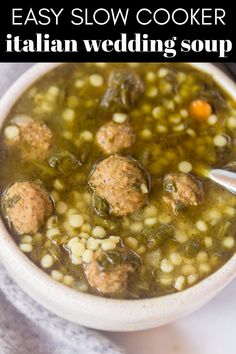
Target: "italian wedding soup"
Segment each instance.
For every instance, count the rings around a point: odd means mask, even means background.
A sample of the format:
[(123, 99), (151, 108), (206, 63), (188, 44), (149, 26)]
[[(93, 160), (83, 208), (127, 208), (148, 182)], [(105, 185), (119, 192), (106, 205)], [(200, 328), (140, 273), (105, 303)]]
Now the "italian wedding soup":
[(197, 283), (218, 269), (234, 254), (236, 247), (236, 196), (218, 186), (207, 178), (209, 169), (222, 167), (235, 170), (236, 152), (236, 103), (206, 74), (198, 71), (188, 64), (126, 63), (80, 63), (60, 65), (33, 84), (19, 99), (8, 115), (1, 132), (0, 179), (2, 217), (19, 248), (39, 267), (55, 280), (79, 291), (107, 297), (135, 299), (160, 296), (181, 291)]

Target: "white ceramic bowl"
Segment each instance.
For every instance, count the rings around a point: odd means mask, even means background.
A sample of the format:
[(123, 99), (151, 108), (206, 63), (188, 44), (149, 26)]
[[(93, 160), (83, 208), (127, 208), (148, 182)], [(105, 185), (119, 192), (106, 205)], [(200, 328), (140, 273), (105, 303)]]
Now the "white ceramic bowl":
[[(113, 331), (132, 331), (150, 328), (172, 322), (189, 313), (197, 309), (207, 302), (229, 283), (236, 276), (236, 254), (222, 267), (216, 272), (194, 286), (181, 292), (156, 298), (136, 300), (123, 300), (109, 299), (87, 294), (81, 293), (55, 281), (36, 266), (21, 252), (6, 229), (2, 221), (0, 219), (0, 259), (11, 276), (28, 295), (49, 310), (66, 319), (82, 325), (98, 329)], [(6, 93), (0, 103), (0, 124), (1, 126), (10, 109), (26, 89), (35, 81), (50, 70), (61, 64), (48, 64), (42, 63), (34, 66), (19, 78)], [(219, 70), (214, 66), (210, 64), (197, 63), (191, 65), (212, 75), (215, 80), (236, 100), (236, 85)]]

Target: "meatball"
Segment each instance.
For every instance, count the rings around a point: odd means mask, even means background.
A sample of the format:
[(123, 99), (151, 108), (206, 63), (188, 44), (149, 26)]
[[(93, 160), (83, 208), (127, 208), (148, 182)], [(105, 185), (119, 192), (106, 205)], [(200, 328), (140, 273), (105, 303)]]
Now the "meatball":
[(203, 188), (201, 182), (197, 180), (192, 176), (188, 174), (181, 173), (177, 174), (169, 174), (165, 177), (164, 181), (164, 185), (165, 191), (170, 194), (163, 197), (164, 202), (171, 206), (175, 213), (178, 213), (180, 210), (189, 206), (196, 206), (200, 204), (203, 200), (204, 193)]
[(118, 124), (111, 121), (102, 126), (98, 131), (96, 135), (96, 142), (100, 149), (106, 154), (114, 154), (119, 152), (132, 146), (135, 140), (135, 136), (130, 125), (126, 123), (124, 124)]
[(138, 74), (134, 73), (133, 71), (125, 70), (118, 70), (112, 72), (109, 77), (108, 82), (108, 88), (105, 93), (102, 99), (101, 104), (103, 107), (108, 108), (112, 110), (125, 110), (127, 111), (131, 109), (141, 96), (144, 90), (144, 85)]
[(85, 273), (88, 281), (91, 287), (97, 291), (105, 295), (115, 296), (119, 297), (123, 295), (124, 296), (127, 290), (128, 280), (129, 274), (134, 272), (138, 269), (139, 265), (139, 258), (135, 254), (124, 247), (120, 247), (118, 250), (105, 252), (101, 251), (96, 251), (91, 262), (91, 263), (84, 265)]
[(40, 228), (46, 220), (51, 214), (53, 209), (52, 201), (48, 193), (40, 184), (33, 182), (26, 182), (16, 182), (8, 188), (5, 192), (2, 197), (2, 208), (5, 216), (15, 230), (19, 234), (35, 234)]
[(89, 178), (89, 184), (98, 196), (103, 199), (109, 204), (111, 213), (117, 216), (124, 216), (130, 214), (143, 207), (147, 202), (147, 195), (148, 193), (147, 182), (144, 176), (144, 172), (138, 163), (138, 162), (130, 158), (118, 155), (112, 155), (98, 163), (92, 172)]
[(26, 160), (31, 160), (38, 159), (42, 160), (48, 157), (49, 155), (53, 140), (53, 135), (51, 131), (45, 123), (36, 121), (29, 117), (24, 115), (20, 115), (11, 120), (11, 125), (18, 128), (18, 133), (13, 139), (9, 139), (5, 133), (5, 143), (9, 146), (14, 147), (19, 150), (21, 157)]

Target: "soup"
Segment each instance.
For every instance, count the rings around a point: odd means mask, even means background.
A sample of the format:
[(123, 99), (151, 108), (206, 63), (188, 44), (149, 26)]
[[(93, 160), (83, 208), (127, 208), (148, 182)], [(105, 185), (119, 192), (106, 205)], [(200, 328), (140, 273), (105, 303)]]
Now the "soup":
[(198, 71), (187, 64), (125, 63), (82, 63), (60, 65), (40, 79), (21, 96), (7, 117), (1, 132), (0, 179), (2, 217), (19, 247), (33, 262), (55, 280), (80, 291), (108, 297), (137, 299), (164, 295), (184, 290), (202, 280), (222, 266), (235, 253), (236, 207), (236, 197), (207, 179), (208, 172), (212, 167), (233, 169), (236, 156), (236, 104), (207, 74)]

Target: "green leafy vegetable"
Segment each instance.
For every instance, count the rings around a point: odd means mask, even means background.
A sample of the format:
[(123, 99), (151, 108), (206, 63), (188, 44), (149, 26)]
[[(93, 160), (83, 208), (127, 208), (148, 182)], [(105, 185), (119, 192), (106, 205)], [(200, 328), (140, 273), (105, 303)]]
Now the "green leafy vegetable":
[(3, 197), (2, 200), (2, 207), (3, 211), (7, 211), (6, 210), (13, 207), (21, 198), (20, 196), (16, 195), (15, 195), (11, 198), (9, 198), (7, 199)]
[(108, 203), (103, 199), (96, 195), (96, 193), (93, 193), (92, 199), (93, 201), (93, 206), (96, 213), (100, 216), (108, 216), (109, 214), (109, 210), (110, 208)]
[(144, 234), (148, 239), (148, 244), (149, 248), (154, 248), (159, 247), (167, 240), (173, 237), (175, 232), (174, 226), (172, 225), (167, 224), (163, 224), (156, 227), (144, 229)]
[(191, 258), (195, 257), (200, 250), (201, 248), (200, 242), (197, 240), (189, 240), (184, 246), (184, 248), (183, 253), (186, 258)]
[(55, 169), (63, 173), (64, 174), (68, 175), (72, 173), (82, 165), (80, 161), (78, 160), (76, 156), (71, 153), (67, 151), (62, 151), (64, 152), (60, 152), (50, 157), (48, 161), (49, 165)]

